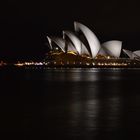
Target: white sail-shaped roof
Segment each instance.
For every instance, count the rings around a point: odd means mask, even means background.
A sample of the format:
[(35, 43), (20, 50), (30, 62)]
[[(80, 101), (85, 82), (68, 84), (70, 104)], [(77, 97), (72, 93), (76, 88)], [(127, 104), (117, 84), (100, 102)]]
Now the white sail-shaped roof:
[(65, 40), (63, 38), (57, 37), (52, 37), (51, 40), (58, 46), (59, 46), (60, 49), (64, 52), (65, 52)]
[(65, 51), (65, 40), (61, 38), (57, 37), (49, 37), (47, 36), (48, 41), (50, 45), (51, 49), (53, 49), (53, 47), (52, 42), (54, 42), (64, 53)]
[(122, 41), (112, 40), (113, 41), (108, 41), (102, 44), (102, 46), (99, 52), (99, 54), (104, 55), (109, 55), (115, 57), (120, 57), (122, 46)]
[(64, 39), (66, 34), (67, 35), (75, 47), (78, 53), (78, 54), (83, 55), (81, 54), (85, 54), (89, 55), (89, 53), (86, 47), (75, 34), (69, 31), (63, 31), (63, 35)]
[(52, 50), (52, 45), (51, 38), (47, 36), (47, 37), (49, 44), (50, 49)]
[(133, 52), (125, 49), (123, 49), (123, 52), (129, 56), (129, 58), (133, 59), (134, 57)]
[(133, 53), (135, 58), (136, 57), (140, 57), (140, 50), (135, 51)]
[(90, 56), (90, 52), (89, 52), (86, 47), (82, 42), (82, 44), (81, 48), (82, 46), (81, 51), (81, 55), (86, 55)]
[(73, 52), (77, 53), (77, 50), (76, 49), (71, 42), (66, 41), (67, 43), (68, 48), (67, 46), (67, 52)]
[(63, 31), (63, 37), (64, 39), (66, 35), (70, 40), (76, 49), (79, 55), (80, 53), (81, 55), (81, 43), (77, 38), (75, 35), (68, 31)]
[(69, 51), (77, 52), (77, 51), (73, 45), (69, 42), (67, 40), (67, 51), (66, 48), (66, 43), (65, 39), (58, 37), (51, 37), (51, 38), (47, 36), (47, 38), (49, 42), (51, 49), (53, 49), (52, 41), (53, 42), (64, 52)]
[(82, 24), (78, 22), (74, 22), (74, 28), (76, 32), (77, 32), (81, 31), (85, 37), (89, 45), (91, 53), (91, 57), (94, 57), (92, 58), (96, 57), (97, 54), (100, 49), (100, 43), (97, 37), (96, 36), (89, 28)]

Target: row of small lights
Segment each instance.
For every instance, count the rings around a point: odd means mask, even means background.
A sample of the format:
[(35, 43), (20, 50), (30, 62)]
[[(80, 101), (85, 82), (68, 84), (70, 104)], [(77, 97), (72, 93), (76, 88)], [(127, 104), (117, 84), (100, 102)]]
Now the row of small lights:
[[(125, 63), (98, 63), (96, 64), (100, 66), (127, 66), (129, 64)], [(90, 65), (90, 63), (85, 63), (86, 65)], [(96, 65), (95, 63), (92, 63), (92, 65)], [(82, 64), (82, 62), (79, 62), (79, 64)], [(53, 63), (56, 64), (56, 61)], [(65, 63), (68, 64), (69, 64), (69, 62)], [(61, 62), (61, 64), (65, 64), (63, 63)], [(75, 64), (75, 63), (76, 62), (72, 63)], [(47, 62), (46, 65), (48, 64)]]
[(102, 66), (127, 66), (129, 64), (125, 63), (97, 63), (97, 65)]
[(37, 65), (35, 66), (39, 65), (37, 66), (44, 65), (44, 62), (26, 62), (24, 63), (17, 63), (13, 65), (18, 66), (24, 66)]
[[(20, 67), (21, 66), (27, 66), (34, 65), (38, 66), (45, 65), (49, 65), (51, 63), (49, 62), (27, 62), (23, 63), (17, 63), (13, 65), (18, 66)], [(55, 62), (54, 60), (53, 64), (57, 64), (56, 60)], [(64, 65), (63, 61), (62, 63), (61, 61), (61, 65)], [(86, 65), (90, 65), (90, 63), (86, 63)], [(66, 64), (70, 64), (68, 61)], [(81, 64), (82, 64), (82, 62), (78, 63)], [(76, 62), (72, 63), (75, 64), (75, 63)]]
[[(61, 65), (64, 65), (66, 63), (60, 62)], [(53, 64), (57, 64), (56, 60), (55, 62), (54, 60)], [(67, 60), (66, 64), (70, 64), (69, 60), (68, 62)], [(90, 63), (86, 63), (86, 65), (90, 65)], [(76, 64), (76, 62), (73, 62), (73, 64)], [(82, 62), (79, 62), (79, 64), (82, 64)], [(50, 63), (49, 62), (47, 63), (46, 64), (46, 65)]]
[[(36, 63), (32, 62), (26, 62), (24, 63), (18, 63), (13, 65), (18, 66), (28, 66), (33, 65), (38, 66), (51, 64), (48, 62), (34, 62)], [(97, 63), (98, 66), (126, 66), (129, 64), (123, 63)], [(85, 63), (86, 65), (90, 65), (90, 63)], [(94, 63), (92, 63), (92, 65), (97, 65)], [(81, 62), (78, 64), (82, 64), (82, 62)], [(56, 62), (53, 63), (56, 64)], [(63, 64), (62, 61), (61, 64)], [(69, 62), (66, 63), (69, 64)], [(74, 62), (73, 64), (75, 64)]]
[[(30, 65), (40, 66), (45, 65), (54, 64), (54, 65), (58, 63), (55, 61), (53, 63), (49, 62), (25, 62), (23, 63), (19, 62), (13, 65), (20, 67), (21, 66), (32, 66)], [(105, 66), (126, 66), (131, 64), (129, 63), (100, 63), (102, 62), (94, 63), (87, 63), (89, 62), (85, 63), (84, 64), (88, 66), (88, 65), (92, 65)], [(6, 63), (2, 62), (1, 61), (0, 66), (6, 65)], [(66, 64), (61, 61), (60, 63), (61, 65), (65, 65)], [(65, 63), (68, 65), (71, 63), (68, 61)], [(83, 64), (82, 62), (79, 62), (80, 65)], [(76, 62), (73, 62), (73, 64), (76, 64)], [(136, 64), (135, 62), (134, 64)]]

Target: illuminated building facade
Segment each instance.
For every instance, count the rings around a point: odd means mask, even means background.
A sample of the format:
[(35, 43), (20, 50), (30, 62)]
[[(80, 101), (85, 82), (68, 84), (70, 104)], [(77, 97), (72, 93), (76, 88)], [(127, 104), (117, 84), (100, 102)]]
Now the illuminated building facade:
[[(77, 54), (78, 55), (86, 55), (92, 58), (96, 58), (99, 55), (111, 56), (117, 58), (121, 57), (120, 56), (121, 51), (122, 47), (122, 42), (117, 40), (108, 41), (102, 44), (100, 42), (96, 35), (87, 27), (84, 25), (78, 22), (74, 22), (74, 27), (75, 33), (68, 31), (63, 31), (63, 36), (62, 38), (58, 37), (48, 37), (47, 35), (48, 43), (49, 41), (49, 46), (52, 51), (55, 50), (56, 46), (63, 52), (67, 53), (68, 52), (73, 52)], [(85, 42), (81, 39), (84, 38)], [(56, 45), (53, 45), (54, 44)]]
[(93, 31), (92, 31), (86, 26), (78, 22), (74, 22), (74, 32), (68, 31), (66, 30), (62, 31), (62, 37), (47, 37), (49, 44), (50, 51), (48, 54), (46, 59), (48, 60), (47, 63), (50, 63), (55, 65), (62, 65), (60, 66), (67, 65), (78, 65), (76, 66), (83, 65), (92, 65), (107, 66), (126, 66), (129, 64), (135, 64), (135, 62), (129, 60), (131, 60), (135, 58), (140, 58), (140, 51), (130, 52), (132, 51), (124, 50), (123, 48), (123, 52), (129, 56), (129, 59), (125, 58), (120, 58), (121, 53), (122, 49), (122, 41), (117, 40), (113, 40), (102, 43), (101, 44), (99, 40)]

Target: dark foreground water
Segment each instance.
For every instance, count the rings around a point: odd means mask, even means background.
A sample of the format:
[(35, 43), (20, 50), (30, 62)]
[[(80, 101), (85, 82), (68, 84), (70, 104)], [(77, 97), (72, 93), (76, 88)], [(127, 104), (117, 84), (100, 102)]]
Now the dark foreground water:
[(0, 129), (2, 140), (6, 139), (42, 140), (54, 140), (52, 139), (61, 140), (101, 140), (140, 139), (140, 69), (93, 69), (63, 69), (33, 70), (28, 70), (10, 69), (8, 70), (0, 70), (0, 82), (1, 86), (0, 97)]

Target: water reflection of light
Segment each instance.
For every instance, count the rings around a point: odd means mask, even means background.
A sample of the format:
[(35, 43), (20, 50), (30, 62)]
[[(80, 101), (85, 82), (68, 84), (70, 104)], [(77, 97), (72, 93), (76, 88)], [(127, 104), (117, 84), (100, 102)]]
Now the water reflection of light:
[[(86, 129), (86, 131), (92, 131), (97, 129), (97, 124), (98, 116), (97, 118), (98, 112), (98, 102), (95, 98), (95, 100), (90, 100), (86, 102), (84, 102), (82, 103), (81, 101), (77, 102), (71, 104), (71, 118), (70, 122), (73, 127), (85, 127)], [(83, 126), (80, 125), (82, 124)]]
[(86, 126), (88, 129), (88, 131), (92, 131), (97, 129), (97, 125), (98, 115), (99, 103), (97, 99), (91, 99), (93, 100), (88, 100), (87, 103), (87, 109), (85, 110), (86, 112), (85, 111), (86, 115), (86, 122), (85, 122), (87, 126)]
[(58, 69), (58, 68), (56, 69), (46, 69), (46, 75), (45, 73), (46, 80), (57, 81), (65, 81), (80, 82), (84, 81), (85, 82), (91, 82), (103, 80), (105, 79), (106, 80), (119, 80), (123, 77), (121, 76), (122, 70), (120, 69), (105, 69), (87, 68), (89, 69), (85, 68), (86, 69), (82, 68), (83, 69), (79, 68), (69, 68), (71, 69), (62, 68)]
[[(117, 93), (120, 93), (118, 91), (120, 88), (120, 84), (112, 84), (112, 87), (108, 86), (105, 84), (108, 88), (101, 88), (101, 84), (97, 82), (88, 82), (84, 88), (84, 83), (83, 85), (79, 84), (77, 84), (71, 89), (73, 92), (72, 99), (70, 103), (70, 116), (69, 122), (75, 134), (79, 134), (79, 132), (83, 133), (84, 136), (90, 138), (88, 137), (92, 138), (98, 136), (104, 131), (107, 133), (111, 131), (116, 131), (117, 129), (118, 131), (121, 126), (121, 121), (120, 123), (121, 117), (121, 105), (122, 107), (121, 100), (121, 96)], [(85, 92), (85, 87), (86, 87), (86, 91)]]
[(99, 71), (96, 69), (84, 69), (76, 68), (78, 69), (72, 68), (74, 69), (47, 69), (46, 72), (46, 80), (57, 81), (65, 81), (80, 82), (85, 81), (83, 82), (95, 81), (99, 80), (98, 77), (99, 79), (98, 75)]
[(112, 97), (114, 98), (110, 98), (107, 100), (108, 104), (107, 102), (108, 106), (108, 120), (107, 118), (108, 122), (108, 128), (114, 129), (113, 128), (115, 129), (118, 128), (120, 124), (119, 119), (120, 121), (120, 113), (121, 103), (121, 99), (118, 97)]
[(72, 103), (71, 106), (71, 118), (70, 122), (73, 127), (75, 127), (79, 125), (80, 123), (80, 119), (82, 108), (81, 103), (79, 102), (75, 103)]
[[(92, 133), (93, 131), (95, 136), (97, 131), (98, 125), (98, 119), (99, 105), (99, 101), (97, 97), (98, 92), (98, 88), (96, 86), (95, 87), (91, 81), (88, 86), (86, 91), (85, 92), (84, 86), (80, 86), (76, 85), (73, 89), (72, 87), (73, 92), (73, 96), (72, 100), (70, 104), (70, 112), (71, 116), (69, 121), (72, 127), (73, 127), (73, 131), (77, 131), (75, 132), (78, 133), (78, 131), (84, 131), (83, 134), (86, 133), (90, 134), (87, 136), (89, 137), (93, 135)], [(81, 88), (80, 90), (78, 89)]]

